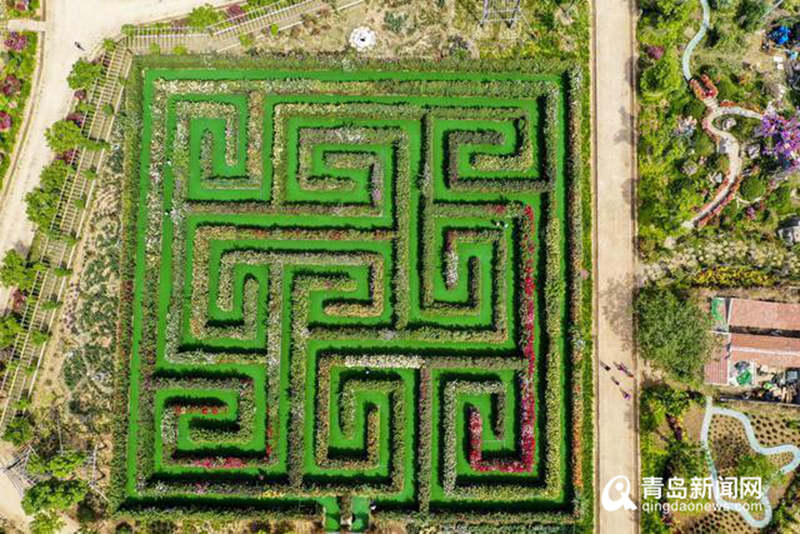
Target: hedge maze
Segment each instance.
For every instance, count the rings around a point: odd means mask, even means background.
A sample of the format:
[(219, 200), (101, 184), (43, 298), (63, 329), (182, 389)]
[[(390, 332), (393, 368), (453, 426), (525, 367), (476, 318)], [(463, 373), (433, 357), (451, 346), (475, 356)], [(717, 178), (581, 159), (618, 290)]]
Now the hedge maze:
[(450, 523), (466, 521), (497, 524), (576, 523), (589, 505), (578, 503), (586, 471), (580, 427), (584, 424), (581, 361), (567, 335), (579, 312), (579, 279), (572, 274), (581, 261), (579, 209), (579, 105), (574, 103), (581, 84), (576, 74), (442, 73), (432, 71), (312, 70), (275, 65), (270, 68), (141, 67), (129, 92), (130, 133), (129, 231), (123, 309), (128, 341), (120, 370), (123, 421), (117, 446), (117, 505), (122, 512), (320, 518), (328, 530), (364, 530), (371, 518)]

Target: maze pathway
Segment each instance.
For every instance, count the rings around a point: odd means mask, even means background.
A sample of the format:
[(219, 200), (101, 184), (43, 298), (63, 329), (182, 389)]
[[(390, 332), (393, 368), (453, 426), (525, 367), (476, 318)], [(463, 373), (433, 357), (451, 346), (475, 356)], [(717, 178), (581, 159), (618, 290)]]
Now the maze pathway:
[(567, 94), (580, 86), (574, 73), (548, 75), (291, 69), (284, 63), (271, 68), (215, 69), (139, 67), (128, 111), (142, 114), (141, 130), (128, 132), (133, 151), (126, 245), (128, 355), (119, 378), (128, 417), (120, 424), (115, 478), (117, 506), (133, 512), (153, 509), (284, 517), (324, 517), (326, 529), (364, 530), (370, 517), (507, 523), (574, 522), (580, 518), (581, 445), (576, 430), (582, 422), (578, 357), (566, 339), (580, 282), (571, 274), (580, 242), (571, 235), (579, 191), (570, 157), (578, 159), (579, 121)]

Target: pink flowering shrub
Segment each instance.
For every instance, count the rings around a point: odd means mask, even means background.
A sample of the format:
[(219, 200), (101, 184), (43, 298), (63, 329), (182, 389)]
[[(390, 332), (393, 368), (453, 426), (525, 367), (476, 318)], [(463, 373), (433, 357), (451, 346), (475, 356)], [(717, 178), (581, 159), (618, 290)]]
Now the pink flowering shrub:
[(0, 89), (5, 96), (10, 97), (18, 94), (21, 89), (22, 82), (18, 78), (12, 74), (8, 74), (3, 81)]
[(4, 43), (8, 49), (16, 52), (20, 52), (25, 49), (28, 43), (28, 40), (26, 36), (16, 31), (9, 32), (9, 34)]
[(12, 123), (12, 119), (10, 115), (5, 111), (0, 111), (0, 132), (5, 132), (11, 129)]

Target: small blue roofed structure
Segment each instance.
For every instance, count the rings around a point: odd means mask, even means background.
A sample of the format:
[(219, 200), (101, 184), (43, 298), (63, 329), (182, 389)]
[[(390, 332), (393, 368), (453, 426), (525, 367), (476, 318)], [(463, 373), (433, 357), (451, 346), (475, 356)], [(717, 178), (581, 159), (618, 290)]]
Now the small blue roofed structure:
[(775, 27), (769, 34), (769, 37), (775, 44), (780, 46), (788, 43), (791, 37), (791, 32), (789, 27), (784, 25)]

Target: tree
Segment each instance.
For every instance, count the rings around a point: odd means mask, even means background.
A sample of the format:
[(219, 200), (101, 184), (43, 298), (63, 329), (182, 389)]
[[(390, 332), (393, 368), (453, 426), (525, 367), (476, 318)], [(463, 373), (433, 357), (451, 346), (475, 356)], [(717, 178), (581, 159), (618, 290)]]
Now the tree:
[(85, 462), (86, 456), (84, 452), (68, 449), (48, 458), (39, 456), (35, 456), (28, 462), (28, 469), (31, 473), (43, 475), (48, 473), (57, 478), (66, 478), (74, 474), (75, 470)]
[(69, 87), (74, 90), (81, 89), (87, 89), (97, 80), (101, 78), (103, 74), (103, 68), (102, 64), (87, 61), (82, 58), (73, 64), (72, 69), (67, 79)]
[(689, 394), (685, 391), (673, 388), (666, 384), (657, 384), (643, 390), (641, 397), (641, 412), (640, 416), (642, 427), (645, 431), (652, 431), (656, 430), (658, 426), (664, 422), (666, 415), (670, 415), (677, 418), (681, 416), (689, 406), (690, 400)]
[(29, 419), (23, 416), (17, 416), (9, 423), (3, 436), (3, 439), (10, 442), (16, 446), (18, 446), (28, 442), (33, 438), (33, 428)]
[(195, 28), (204, 28), (213, 24), (219, 21), (222, 15), (209, 4), (205, 4), (205, 5), (197, 7), (190, 12), (187, 18), (188, 25)]
[(748, 477), (754, 477), (762, 479), (762, 485), (766, 485), (771, 483), (780, 475), (778, 467), (770, 461), (768, 457), (762, 454), (755, 454), (751, 453), (740, 456), (735, 469), (735, 476), (739, 478)]
[(29, 219), (40, 228), (47, 229), (57, 212), (59, 196), (57, 192), (50, 192), (37, 188), (27, 194), (25, 198), (26, 204), (26, 213)]
[(53, 124), (45, 133), (48, 145), (53, 151), (59, 154), (78, 148), (86, 146), (92, 142), (84, 137), (79, 126), (72, 121), (63, 119)]
[(769, 9), (769, 5), (764, 0), (744, 0), (740, 6), (738, 13), (740, 26), (747, 32), (753, 32), (761, 25), (763, 17), (766, 15)]
[(679, 381), (693, 383), (700, 377), (703, 366), (709, 355), (712, 347), (711, 322), (709, 315), (699, 308), (697, 304), (686, 295), (670, 288), (647, 287), (641, 290), (635, 300), (635, 313), (637, 321), (636, 340), (643, 358)]
[(12, 344), (17, 334), (23, 331), (15, 315), (6, 315), (0, 319), (0, 349), (8, 347)]
[(48, 228), (57, 212), (59, 197), (67, 178), (70, 168), (63, 160), (55, 160), (45, 167), (40, 175), (40, 186), (26, 195), (27, 213), (29, 219), (41, 228)]
[(31, 533), (34, 534), (57, 534), (66, 524), (57, 512), (42, 512), (36, 514), (30, 525)]
[(652, 66), (646, 68), (643, 72), (640, 79), (640, 86), (643, 93), (660, 94), (669, 93), (680, 88), (682, 80), (678, 58), (674, 53), (666, 54)]
[(3, 258), (3, 262), (0, 268), (0, 283), (7, 288), (15, 287), (22, 291), (26, 291), (30, 290), (33, 284), (35, 276), (35, 272), (27, 263), (27, 259), (14, 249), (10, 249)]
[(62, 510), (68, 509), (80, 502), (86, 495), (88, 491), (88, 484), (82, 480), (61, 480), (52, 478), (44, 481), (38, 482), (26, 491), (21, 503), (24, 511), (30, 515), (41, 511)]
[(666, 466), (670, 477), (675, 478), (681, 478), (688, 480), (695, 477), (700, 478), (705, 476), (707, 472), (707, 467), (704, 449), (698, 444), (685, 440), (679, 441), (671, 437), (667, 448), (668, 458)]
[(741, 196), (746, 200), (751, 201), (755, 200), (763, 196), (766, 192), (766, 186), (763, 180), (756, 176), (748, 176), (743, 182), (740, 189)]

